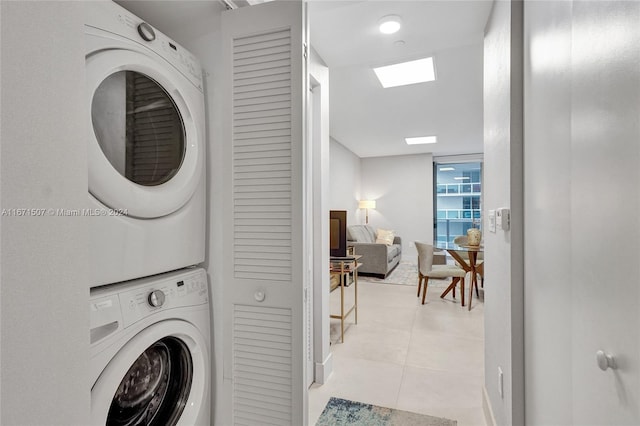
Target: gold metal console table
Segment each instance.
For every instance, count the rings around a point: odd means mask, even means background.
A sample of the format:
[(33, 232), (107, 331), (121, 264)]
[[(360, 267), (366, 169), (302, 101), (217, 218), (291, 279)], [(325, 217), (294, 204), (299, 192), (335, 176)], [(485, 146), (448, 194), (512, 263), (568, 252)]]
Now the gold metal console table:
[[(340, 319), (341, 323), (341, 342), (344, 343), (344, 320), (353, 312), (355, 316), (355, 324), (357, 324), (358, 285), (357, 270), (361, 265), (358, 261), (362, 256), (360, 255), (353, 255), (342, 258), (331, 258), (330, 263), (330, 275), (331, 277), (330, 292), (332, 292), (339, 287), (340, 289), (340, 315), (330, 315), (330, 318), (336, 319)], [(348, 285), (348, 281), (351, 274), (353, 274), (354, 296), (354, 302), (352, 306), (345, 308), (345, 289)]]

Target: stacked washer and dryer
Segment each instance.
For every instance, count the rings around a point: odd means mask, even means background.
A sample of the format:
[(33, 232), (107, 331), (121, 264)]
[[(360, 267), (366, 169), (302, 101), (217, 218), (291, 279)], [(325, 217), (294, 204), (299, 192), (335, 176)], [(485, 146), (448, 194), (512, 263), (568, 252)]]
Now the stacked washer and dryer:
[(92, 425), (210, 425), (211, 351), (209, 294), (206, 272), (194, 266), (204, 261), (205, 229), (205, 139), (203, 82), (199, 62), (185, 49), (114, 2), (85, 2), (85, 17), (87, 105), (90, 112), (88, 143), (91, 259), (90, 306), (90, 349)]

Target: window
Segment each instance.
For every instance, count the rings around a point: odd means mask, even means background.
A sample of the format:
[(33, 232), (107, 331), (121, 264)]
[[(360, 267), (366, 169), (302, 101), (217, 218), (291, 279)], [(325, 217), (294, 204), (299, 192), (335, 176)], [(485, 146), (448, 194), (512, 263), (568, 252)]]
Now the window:
[(463, 209), (474, 209), (479, 210), (480, 208), (480, 197), (478, 196), (473, 196), (471, 197), (463, 197), (462, 199)]
[(481, 208), (482, 198), (482, 162), (440, 163), (436, 161), (434, 165), (434, 201), (436, 233), (435, 240), (439, 243), (451, 243), (456, 236), (465, 235), (467, 230), (472, 227), (481, 228), (482, 212)]

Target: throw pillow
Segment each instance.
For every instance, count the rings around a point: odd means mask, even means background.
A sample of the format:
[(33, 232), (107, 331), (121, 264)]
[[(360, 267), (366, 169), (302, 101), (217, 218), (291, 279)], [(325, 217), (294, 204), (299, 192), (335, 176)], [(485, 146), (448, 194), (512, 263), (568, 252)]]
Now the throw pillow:
[(373, 243), (375, 240), (374, 236), (370, 236), (365, 226), (363, 225), (349, 225), (348, 228), (348, 240), (357, 242), (362, 243)]
[(387, 246), (391, 246), (393, 243), (395, 235), (393, 230), (378, 229), (376, 233), (376, 243), (386, 244)]

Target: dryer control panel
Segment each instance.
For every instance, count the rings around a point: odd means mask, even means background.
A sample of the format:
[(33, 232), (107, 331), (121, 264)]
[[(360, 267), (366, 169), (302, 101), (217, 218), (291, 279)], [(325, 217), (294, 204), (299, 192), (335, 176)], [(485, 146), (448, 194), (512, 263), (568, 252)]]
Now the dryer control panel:
[(110, 32), (115, 36), (125, 37), (152, 51), (167, 61), (190, 81), (195, 86), (203, 92), (202, 71), (200, 63), (189, 51), (123, 7), (113, 2), (87, 2), (85, 9), (85, 25), (101, 30)]

